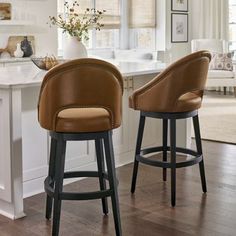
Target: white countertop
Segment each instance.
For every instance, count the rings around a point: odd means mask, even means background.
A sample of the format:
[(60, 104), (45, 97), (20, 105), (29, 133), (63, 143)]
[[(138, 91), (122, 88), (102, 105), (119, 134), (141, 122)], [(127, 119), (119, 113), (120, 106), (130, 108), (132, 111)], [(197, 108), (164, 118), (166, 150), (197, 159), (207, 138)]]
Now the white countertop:
[(31, 61), (30, 57), (20, 58), (10, 57), (12, 58), (0, 58), (0, 63), (9, 63), (24, 62), (30, 62)]
[[(32, 65), (24, 65), (5, 67), (0, 67), (0, 88), (19, 87), (25, 87), (39, 85), (42, 81), (44, 77), (47, 72), (39, 69), (32, 63)], [(159, 73), (165, 69), (166, 64), (153, 61), (133, 62), (121, 62), (113, 60), (111, 63), (117, 66), (120, 70), (123, 76), (134, 76), (148, 74), (152, 74)]]

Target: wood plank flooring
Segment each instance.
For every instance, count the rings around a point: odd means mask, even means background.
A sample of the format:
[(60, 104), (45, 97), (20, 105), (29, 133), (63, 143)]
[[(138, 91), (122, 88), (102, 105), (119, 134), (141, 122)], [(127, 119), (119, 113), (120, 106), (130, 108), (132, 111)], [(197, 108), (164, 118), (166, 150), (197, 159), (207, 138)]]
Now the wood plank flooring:
[[(177, 170), (177, 203), (175, 208), (170, 207), (170, 184), (169, 180), (165, 183), (162, 182), (162, 169), (140, 165), (137, 189), (135, 195), (131, 196), (130, 191), (130, 185), (132, 170), (132, 165), (128, 165), (117, 169), (118, 178), (120, 182), (119, 189), (123, 234), (125, 236), (204, 236), (236, 236), (236, 146), (211, 142), (203, 142), (208, 188), (208, 192), (205, 196), (201, 190), (199, 171), (198, 166), (189, 167)], [(110, 236), (114, 235), (114, 229), (111, 208), (108, 216), (102, 216), (100, 200), (95, 201), (77, 202), (64, 202), (62, 210), (61, 225), (60, 231), (62, 236), (97, 236), (101, 235)], [(50, 236), (51, 226), (51, 222), (44, 219), (45, 194), (39, 194), (39, 195), (25, 199), (25, 210), (27, 217), (16, 221), (12, 221), (4, 217), (0, 216), (0, 236)], [(72, 191), (77, 190), (84, 191), (99, 188), (96, 180), (87, 179), (82, 181), (66, 186), (66, 190)]]

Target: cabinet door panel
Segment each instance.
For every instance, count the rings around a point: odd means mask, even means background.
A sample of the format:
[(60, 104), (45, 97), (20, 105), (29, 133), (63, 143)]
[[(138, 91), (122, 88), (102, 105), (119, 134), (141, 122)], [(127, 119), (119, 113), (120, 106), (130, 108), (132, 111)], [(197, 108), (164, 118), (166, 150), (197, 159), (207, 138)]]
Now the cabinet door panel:
[[(161, 120), (149, 118), (146, 118), (146, 120), (144, 132), (143, 141), (142, 145), (143, 147), (155, 145), (160, 143), (162, 135)], [(135, 149), (137, 133), (138, 129), (140, 113), (139, 111), (135, 111), (131, 109), (130, 110), (129, 121), (131, 133), (130, 134), (130, 150)], [(133, 89), (129, 91), (130, 95), (134, 92), (133, 91), (141, 87), (147, 83), (157, 75), (155, 74), (151, 74), (153, 75), (139, 76), (135, 76), (133, 79)]]
[(120, 154), (128, 151), (129, 145), (128, 146), (129, 132), (129, 116), (128, 97), (128, 92), (126, 86), (126, 79), (128, 78), (124, 78), (125, 80), (124, 92), (123, 96), (122, 111), (122, 126), (117, 129), (113, 131), (113, 138), (114, 148), (115, 154)]
[(82, 166), (87, 165), (95, 161), (94, 141), (69, 141), (68, 143), (67, 141), (66, 158), (66, 164), (65, 169), (68, 170), (74, 169)]
[(22, 145), (23, 167), (23, 181), (28, 181), (32, 179), (39, 178), (47, 174), (48, 162), (47, 158), (48, 156), (48, 144), (47, 131), (40, 127), (37, 116), (38, 116), (37, 111), (37, 106), (39, 90), (39, 87), (26, 88), (22, 89), (22, 111), (21, 115), (22, 119)]
[(127, 151), (128, 146), (127, 145), (127, 141), (128, 137), (127, 136), (127, 130), (125, 128), (125, 124), (121, 124), (123, 125), (119, 128), (113, 131), (113, 141), (115, 154), (120, 154)]

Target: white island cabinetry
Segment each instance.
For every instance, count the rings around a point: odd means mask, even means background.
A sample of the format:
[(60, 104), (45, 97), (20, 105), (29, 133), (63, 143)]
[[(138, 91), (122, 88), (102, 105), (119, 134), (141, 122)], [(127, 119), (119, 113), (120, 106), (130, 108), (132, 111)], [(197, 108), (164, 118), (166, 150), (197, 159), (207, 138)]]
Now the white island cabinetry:
[[(37, 105), (40, 86), (46, 72), (38, 70), (34, 65), (24, 65), (26, 66), (0, 67), (0, 136), (0, 147), (0, 213), (10, 218), (15, 219), (24, 216), (23, 205), (23, 198), (37, 193), (43, 191), (43, 182), (47, 174), (50, 146), (50, 142), (47, 131), (42, 129), (38, 124), (37, 115)], [(128, 97), (132, 94), (134, 90), (143, 85), (164, 69), (165, 65), (156, 63), (118, 63), (114, 63), (119, 67), (124, 77), (123, 114), (122, 126), (114, 131), (113, 140), (116, 157), (115, 158), (117, 166), (123, 165), (133, 161), (135, 145), (139, 119), (139, 112), (129, 109)], [(66, 170), (76, 170), (97, 169), (96, 165), (94, 147), (94, 141), (68, 142), (68, 146), (66, 155)], [(147, 119), (144, 137), (144, 146), (151, 146), (160, 143), (162, 135), (162, 131), (159, 120), (154, 119)], [(187, 122), (181, 124), (180, 131), (187, 133)], [(187, 141), (186, 136), (180, 141), (185, 145)]]
[[(133, 161), (134, 157), (134, 153), (136, 142), (136, 138), (138, 129), (139, 119), (139, 112), (129, 108), (129, 96), (138, 88), (142, 86), (155, 77), (157, 73), (149, 75), (141, 76), (132, 76), (124, 77), (124, 84), (123, 107), (123, 119), (121, 127), (114, 131), (113, 140), (117, 163), (117, 165), (121, 165), (129, 163)], [(159, 143), (159, 137), (161, 137), (161, 128), (159, 124), (158, 120), (148, 119), (145, 126), (145, 131), (143, 139), (143, 146), (150, 146), (155, 145)]]

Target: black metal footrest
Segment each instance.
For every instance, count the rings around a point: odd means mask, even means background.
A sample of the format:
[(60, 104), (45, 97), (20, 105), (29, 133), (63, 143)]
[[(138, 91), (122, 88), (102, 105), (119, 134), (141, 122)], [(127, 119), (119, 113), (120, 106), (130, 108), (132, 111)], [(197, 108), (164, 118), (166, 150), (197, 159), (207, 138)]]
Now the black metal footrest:
[[(148, 165), (160, 167), (165, 168), (171, 168), (173, 167), (171, 163), (169, 162), (165, 162), (156, 160), (152, 160), (146, 157), (144, 157), (144, 155), (153, 153), (158, 152), (164, 151), (164, 149), (161, 145), (160, 147), (154, 147), (148, 148), (141, 150), (141, 151), (140, 155), (136, 155), (136, 160)], [(176, 153), (187, 154), (195, 157), (192, 159), (176, 163), (174, 166), (176, 168), (180, 168), (190, 166), (197, 164), (202, 161), (203, 156), (198, 154), (196, 151), (189, 149), (176, 147)], [(168, 146), (166, 150), (166, 151), (170, 151), (170, 147)]]
[[(69, 192), (62, 192), (60, 195), (60, 200), (88, 200), (99, 199), (110, 196), (113, 194), (113, 190), (107, 189), (107, 190), (88, 192), (79, 193)], [(65, 172), (64, 174), (64, 178), (72, 178), (89, 177), (93, 177), (97, 178), (99, 177), (99, 173), (96, 171), (75, 171), (73, 172)], [(52, 187), (53, 185), (53, 181), (49, 176), (45, 179), (44, 184), (45, 191), (50, 197), (54, 197), (54, 188)], [(108, 180), (108, 175), (105, 173), (103, 173), (103, 178), (107, 180)]]

